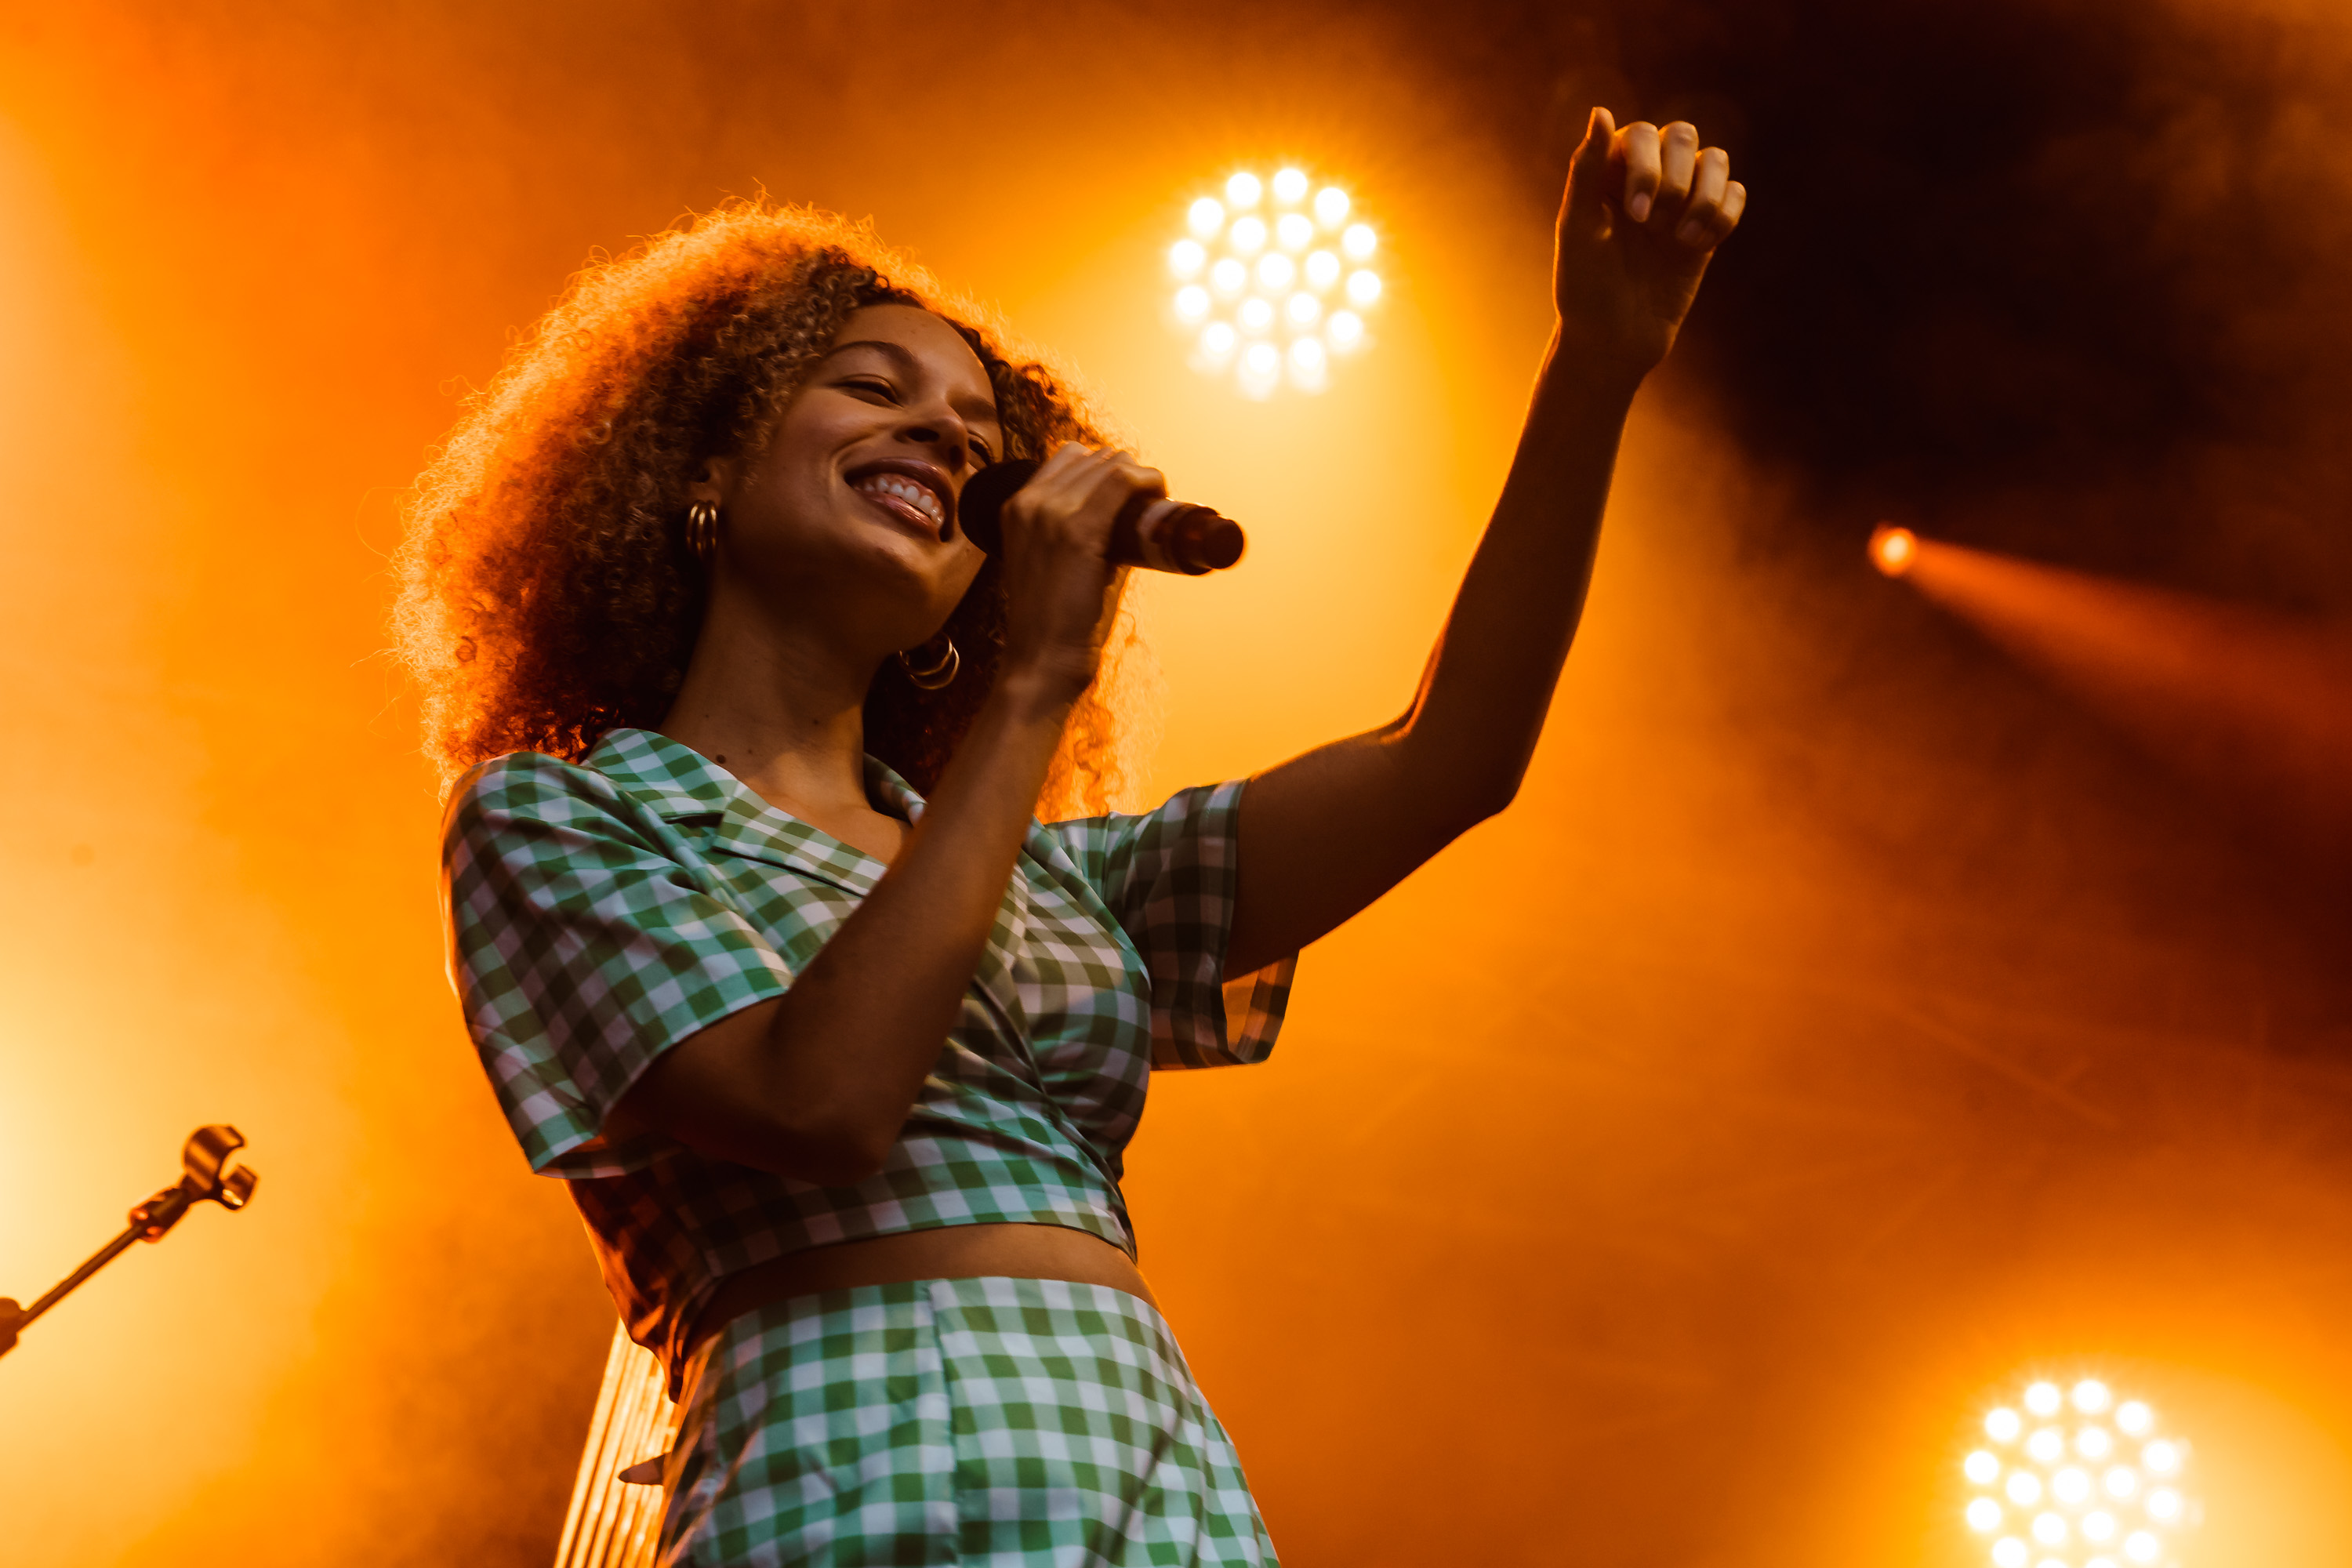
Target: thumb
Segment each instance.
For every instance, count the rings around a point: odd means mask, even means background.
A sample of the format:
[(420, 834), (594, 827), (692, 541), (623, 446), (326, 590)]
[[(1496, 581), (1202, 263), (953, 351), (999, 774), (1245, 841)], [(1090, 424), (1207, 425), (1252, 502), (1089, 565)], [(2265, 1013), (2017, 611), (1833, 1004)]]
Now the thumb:
[(1612, 113), (1607, 108), (1596, 107), (1591, 110), (1585, 137), (1573, 155), (1561, 217), (1562, 234), (1584, 237), (1597, 237), (1608, 226), (1607, 200), (1610, 194), (1610, 157), (1616, 129)]

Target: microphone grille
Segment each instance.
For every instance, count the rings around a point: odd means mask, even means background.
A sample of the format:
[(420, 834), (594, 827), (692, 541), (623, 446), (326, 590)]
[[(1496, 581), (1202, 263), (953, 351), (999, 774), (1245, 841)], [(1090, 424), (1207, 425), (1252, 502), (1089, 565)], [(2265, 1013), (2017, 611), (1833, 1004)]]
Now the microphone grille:
[(957, 500), (957, 522), (975, 545), (991, 555), (1001, 554), (1003, 543), (1001, 511), (1003, 504), (1033, 478), (1041, 464), (1034, 458), (1013, 458), (992, 464), (977, 471), (965, 484)]

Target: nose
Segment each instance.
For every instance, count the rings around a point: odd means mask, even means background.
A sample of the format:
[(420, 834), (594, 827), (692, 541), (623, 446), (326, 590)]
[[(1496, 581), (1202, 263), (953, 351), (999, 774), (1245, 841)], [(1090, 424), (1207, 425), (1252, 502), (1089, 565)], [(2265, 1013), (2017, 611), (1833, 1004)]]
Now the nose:
[(897, 439), (907, 444), (930, 448), (951, 474), (960, 471), (973, 460), (970, 429), (966, 421), (948, 405), (942, 403), (909, 410), (907, 421), (897, 433)]

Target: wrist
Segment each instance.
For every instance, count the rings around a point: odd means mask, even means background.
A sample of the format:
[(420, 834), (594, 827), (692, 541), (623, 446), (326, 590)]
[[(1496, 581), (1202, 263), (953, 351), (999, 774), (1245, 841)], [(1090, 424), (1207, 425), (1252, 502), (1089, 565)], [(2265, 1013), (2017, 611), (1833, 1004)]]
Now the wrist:
[(1023, 725), (1044, 724), (1058, 729), (1091, 681), (1093, 670), (1072, 667), (1072, 661), (1034, 656), (1010, 658), (1001, 666), (989, 700), (1015, 722)]
[(1628, 405), (1659, 358), (1638, 345), (1629, 345), (1610, 336), (1583, 329), (1570, 317), (1563, 315), (1555, 318), (1554, 331), (1547, 347), (1541, 377), (1542, 385), (1581, 388), (1591, 401)]
[(1538, 373), (1534, 400), (1538, 407), (1622, 422), (1651, 366), (1635, 356), (1577, 338), (1562, 323), (1557, 324)]

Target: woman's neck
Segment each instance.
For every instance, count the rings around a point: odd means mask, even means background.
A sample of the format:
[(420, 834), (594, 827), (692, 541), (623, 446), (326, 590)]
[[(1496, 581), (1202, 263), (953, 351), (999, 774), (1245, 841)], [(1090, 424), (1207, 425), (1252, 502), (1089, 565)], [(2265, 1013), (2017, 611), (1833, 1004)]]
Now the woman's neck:
[(875, 811), (866, 795), (863, 758), (863, 702), (878, 661), (847, 657), (818, 642), (770, 636), (747, 636), (714, 620), (705, 626), (679, 691), (658, 730), (718, 763), (774, 806), (884, 858), (896, 847), (895, 820)]

